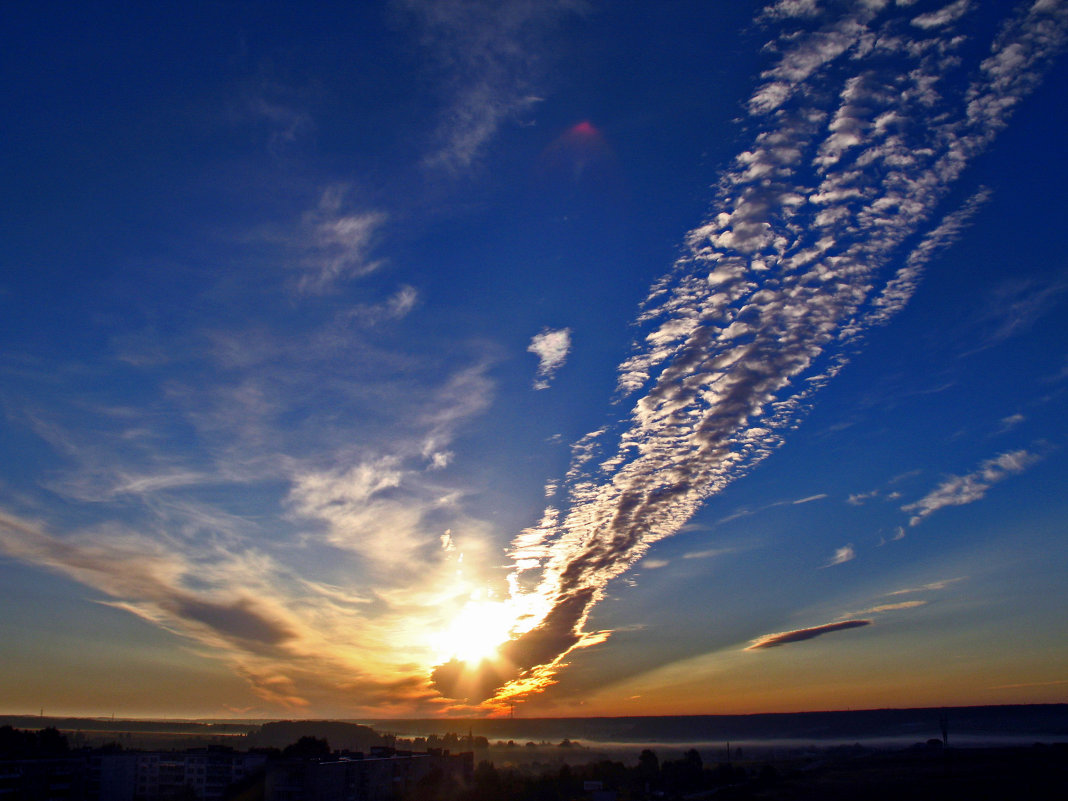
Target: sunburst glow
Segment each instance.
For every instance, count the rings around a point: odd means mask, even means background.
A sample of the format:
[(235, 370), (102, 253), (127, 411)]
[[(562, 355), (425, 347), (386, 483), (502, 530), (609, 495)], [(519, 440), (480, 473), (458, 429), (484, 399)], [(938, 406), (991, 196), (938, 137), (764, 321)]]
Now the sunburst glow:
[(469, 664), (475, 664), (495, 656), (500, 645), (508, 639), (515, 623), (515, 612), (510, 604), (496, 601), (469, 601), (445, 629), (435, 639), (435, 648), (444, 659), (454, 658)]

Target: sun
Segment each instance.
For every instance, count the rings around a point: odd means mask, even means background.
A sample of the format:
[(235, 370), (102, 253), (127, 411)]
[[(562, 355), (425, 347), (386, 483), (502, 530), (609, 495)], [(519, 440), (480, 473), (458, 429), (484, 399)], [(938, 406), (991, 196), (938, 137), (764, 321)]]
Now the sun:
[(487, 659), (496, 658), (499, 647), (508, 640), (515, 622), (515, 612), (508, 603), (489, 601), (469, 601), (444, 630), (435, 637), (437, 649), (444, 659), (455, 659), (470, 664), (477, 664)]

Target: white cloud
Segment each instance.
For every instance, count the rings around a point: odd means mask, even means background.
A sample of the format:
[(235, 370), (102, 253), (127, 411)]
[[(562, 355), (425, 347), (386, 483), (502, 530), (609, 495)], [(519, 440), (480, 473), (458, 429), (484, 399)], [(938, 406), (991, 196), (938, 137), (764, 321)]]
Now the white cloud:
[(778, 0), (777, 2), (770, 4), (763, 9), (759, 18), (766, 20), (775, 20), (793, 17), (813, 17), (821, 13), (817, 0)]
[(732, 553), (734, 549), (730, 548), (714, 548), (698, 551), (688, 552), (683, 555), (683, 559), (696, 559), (713, 558), (728, 553)]
[(894, 591), (887, 593), (887, 596), (897, 596), (923, 592), (941, 591), (947, 587), (959, 582), (965, 581), (967, 577), (953, 577), (955, 578), (945, 579), (929, 583), (916, 587), (907, 588)]
[(1025, 414), (1017, 413), (1004, 418), (1000, 421), (1001, 425), (998, 433), (1005, 433), (1013, 429), (1024, 422), (1026, 419)]
[(911, 600), (889, 603), (877, 604), (873, 606), (857, 611), (846, 612), (839, 616), (842, 619), (850, 619), (862, 616), (867, 616), (883, 614), (919, 608), (927, 605), (929, 601), (923, 600)]
[(911, 24), (917, 27), (926, 29), (944, 26), (959, 19), (971, 10), (972, 0), (957, 0), (936, 11), (919, 15), (912, 20)]
[(902, 506), (902, 511), (912, 514), (909, 522), (911, 526), (916, 526), (931, 514), (946, 507), (970, 504), (983, 498), (991, 486), (1011, 476), (1022, 472), (1039, 461), (1040, 457), (1022, 449), (1004, 453), (982, 462), (976, 470), (963, 476), (951, 475), (937, 487), (918, 501)]
[(374, 237), (387, 219), (387, 214), (379, 211), (345, 211), (345, 198), (349, 190), (343, 185), (334, 185), (323, 191), (317, 208), (304, 215), (301, 237), (297, 245), (305, 252), (300, 263), (304, 273), (298, 282), (298, 290), (309, 293), (321, 293), (332, 290), (339, 281), (368, 274), (381, 267), (381, 262), (368, 259)]
[(844, 546), (836, 549), (832, 557), (823, 567), (830, 567), (839, 565), (853, 560), (856, 556), (855, 550), (852, 544), (848, 544)]
[(553, 329), (546, 328), (532, 338), (527, 351), (536, 355), (539, 361), (533, 387), (539, 390), (548, 388), (557, 370), (565, 363), (571, 347), (571, 328)]

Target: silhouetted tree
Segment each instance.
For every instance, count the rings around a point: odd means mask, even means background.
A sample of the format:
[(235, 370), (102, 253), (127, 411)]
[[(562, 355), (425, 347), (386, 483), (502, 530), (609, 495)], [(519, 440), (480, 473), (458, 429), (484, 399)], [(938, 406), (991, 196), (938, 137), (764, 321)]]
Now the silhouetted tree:
[(36, 739), (32, 733), (16, 729), (7, 724), (0, 728), (0, 757), (14, 759), (29, 756), (36, 747)]
[(315, 758), (330, 757), (331, 751), (328, 742), (324, 739), (320, 739), (309, 735), (301, 737), (298, 741), (285, 747), (282, 752), (282, 757), (311, 758)]
[(666, 791), (670, 793), (694, 792), (701, 787), (703, 776), (703, 764), (699, 753), (694, 749), (690, 749), (684, 755), (682, 759), (673, 761), (666, 761), (661, 765), (660, 774), (663, 785)]
[(651, 792), (658, 784), (660, 771), (659, 766), (659, 761), (655, 753), (649, 749), (645, 749), (640, 753), (637, 769), (637, 774), (639, 789), (647, 794)]
[(501, 797), (501, 786), (500, 777), (493, 763), (485, 760), (476, 765), (472, 778), (472, 785), (469, 798), (473, 801), (495, 801)]
[(61, 756), (69, 753), (69, 745), (66, 737), (53, 727), (49, 727), (36, 732), (15, 729), (8, 724), (0, 728), (0, 757), (12, 759)]
[(37, 734), (37, 740), (39, 753), (44, 756), (59, 756), (68, 753), (69, 749), (67, 738), (63, 735), (54, 727), (49, 727), (41, 730)]

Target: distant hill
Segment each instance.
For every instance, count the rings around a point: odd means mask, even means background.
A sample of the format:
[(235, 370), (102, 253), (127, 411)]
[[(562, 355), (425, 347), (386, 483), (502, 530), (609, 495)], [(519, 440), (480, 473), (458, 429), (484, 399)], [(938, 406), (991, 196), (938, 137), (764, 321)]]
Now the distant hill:
[(375, 746), (385, 746), (391, 743), (390, 739), (367, 726), (353, 723), (324, 720), (303, 720), (299, 721), (282, 721), (263, 724), (257, 731), (253, 731), (243, 740), (242, 745), (247, 748), (260, 747), (269, 747), (282, 748), (298, 741), (301, 737), (308, 736), (327, 740), (332, 750), (348, 750), (356, 752), (366, 752)]
[(1037, 740), (1068, 740), (1068, 704), (1034, 705), (900, 709), (737, 715), (591, 718), (469, 719), (378, 720), (365, 721), (377, 730), (404, 736), (469, 732), (495, 740), (501, 739), (558, 741), (563, 738), (609, 742), (639, 743), (644, 742), (715, 742), (751, 740), (854, 740), (878, 738), (913, 738), (921, 740), (940, 736), (939, 718), (948, 715), (950, 743), (955, 736), (1033, 737)]
[(106, 718), (54, 717), (44, 717), (33, 715), (0, 715), (0, 725), (9, 725), (14, 728), (26, 730), (39, 730), (46, 727), (53, 727), (63, 731), (122, 732), (166, 732), (170, 733), (208, 736), (224, 734), (229, 735), (244, 734), (260, 727), (258, 723), (251, 724), (238, 722), (210, 722), (187, 720), (152, 719), (133, 720)]
[(124, 744), (132, 733), (134, 746), (152, 733), (169, 735), (171, 740), (150, 747), (191, 747), (209, 740), (225, 740), (236, 748), (268, 747), (283, 748), (306, 735), (327, 740), (332, 749), (368, 752), (372, 747), (392, 744), (392, 736), (410, 737), (453, 733), (486, 737), (492, 741), (501, 740), (558, 742), (566, 738), (581, 741), (631, 743), (700, 743), (785, 740), (821, 742), (848, 742), (877, 739), (925, 741), (940, 736), (940, 716), (948, 715), (950, 745), (959, 737), (1028, 738), (1043, 742), (1068, 742), (1068, 704), (867, 710), (743, 715), (575, 718), (504, 718), (390, 719), (353, 721), (315, 720), (264, 722), (241, 721), (133, 720), (0, 715), (0, 724), (33, 731), (53, 726), (63, 732), (125, 733)]

